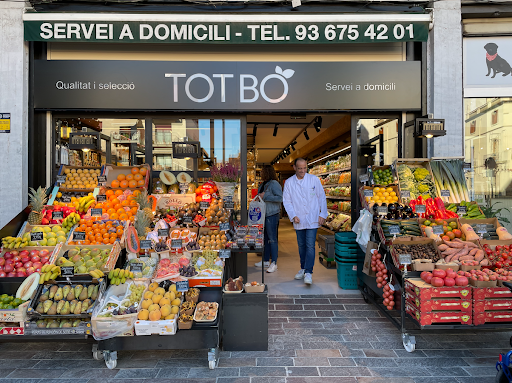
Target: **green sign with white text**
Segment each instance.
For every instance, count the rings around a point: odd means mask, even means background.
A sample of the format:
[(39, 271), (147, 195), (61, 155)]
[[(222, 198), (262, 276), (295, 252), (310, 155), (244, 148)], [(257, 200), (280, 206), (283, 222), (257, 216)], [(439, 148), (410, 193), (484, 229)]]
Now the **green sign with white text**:
[(429, 23), (425, 21), (379, 22), (319, 22), (315, 23), (285, 22), (256, 23), (228, 22), (203, 23), (197, 22), (180, 22), (98, 21), (24, 21), (25, 41), (68, 42), (161, 43), (242, 44), (315, 44), (396, 42), (427, 41), (429, 28)]

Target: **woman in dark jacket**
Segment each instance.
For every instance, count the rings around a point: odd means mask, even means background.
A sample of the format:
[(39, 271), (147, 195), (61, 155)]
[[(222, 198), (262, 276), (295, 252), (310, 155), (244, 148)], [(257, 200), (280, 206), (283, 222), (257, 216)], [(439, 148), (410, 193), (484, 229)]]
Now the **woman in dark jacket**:
[(282, 189), (279, 183), (273, 166), (265, 165), (261, 172), (261, 177), (263, 181), (262, 185), (258, 189), (259, 195), (265, 203), (264, 247), (264, 252), (263, 261), (256, 263), (255, 267), (268, 267), (267, 272), (271, 273), (277, 270), (278, 245), (277, 238), (278, 222), (279, 224), (281, 205), (283, 198)]

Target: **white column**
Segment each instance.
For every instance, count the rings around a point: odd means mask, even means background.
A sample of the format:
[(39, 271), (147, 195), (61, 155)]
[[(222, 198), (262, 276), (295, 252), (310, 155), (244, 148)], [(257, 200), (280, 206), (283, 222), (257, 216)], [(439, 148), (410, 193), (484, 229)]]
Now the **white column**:
[(461, 0), (441, 0), (433, 3), (434, 25), (433, 30), (429, 33), (427, 74), (428, 88), (428, 102), (427, 109), (429, 113), (433, 113), (435, 118), (445, 119), (446, 136), (434, 138), (434, 157), (447, 157), (462, 156), (464, 147), (463, 114), (462, 39), (461, 14)]
[(0, 113), (11, 113), (11, 133), (0, 133), (0, 228), (6, 224), (27, 206), (28, 152), (28, 43), (24, 42), (22, 16), (25, 8), (31, 5), (20, 1), (0, 0)]

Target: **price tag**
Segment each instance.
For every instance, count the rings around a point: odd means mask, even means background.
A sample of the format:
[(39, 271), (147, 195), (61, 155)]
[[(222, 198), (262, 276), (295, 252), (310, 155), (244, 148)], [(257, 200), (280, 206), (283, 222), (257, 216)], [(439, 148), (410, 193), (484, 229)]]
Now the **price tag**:
[(107, 196), (105, 195), (97, 195), (96, 198), (97, 202), (106, 202), (107, 200)]
[(254, 246), (255, 244), (255, 239), (253, 238), (248, 238), (247, 241), (247, 245)]
[(415, 212), (418, 214), (424, 214), (426, 211), (426, 207), (427, 206), (419, 204), (421, 205), (415, 205)]
[(179, 186), (179, 188), (181, 192), (181, 194), (185, 194), (188, 189), (188, 184), (186, 183), (180, 183)]
[(368, 182), (369, 179), (368, 174), (361, 174), (359, 178), (361, 183), (365, 183)]
[(440, 193), (441, 193), (441, 197), (450, 197), (450, 191), (448, 190), (441, 190)]
[(402, 265), (407, 265), (411, 264), (411, 255), (409, 254), (400, 254), (399, 257), (399, 263)]
[(75, 241), (84, 241), (86, 238), (86, 233), (84, 232), (80, 232), (74, 231), (72, 236), (72, 240)]
[(408, 190), (406, 191), (401, 191), (401, 196), (402, 198), (406, 198), (410, 199), (411, 197), (410, 191)]
[(477, 224), (476, 227), (476, 232), (480, 234), (484, 234), (487, 233), (487, 225), (485, 224)]
[(372, 197), (374, 196), (373, 189), (364, 189), (364, 196), (367, 197)]
[(64, 203), (70, 203), (71, 201), (71, 196), (67, 195), (63, 195), (61, 198), (61, 201)]
[(231, 250), (229, 249), (223, 249), (219, 250), (219, 258), (224, 259), (230, 258), (231, 254)]
[(229, 210), (233, 210), (234, 208), (234, 202), (232, 201), (225, 201), (223, 206), (224, 206), (225, 209)]
[(209, 202), (205, 201), (201, 201), (199, 204), (199, 208), (203, 210), (205, 210), (209, 208), (210, 204)]
[(171, 249), (181, 249), (182, 247), (182, 239), (172, 239), (171, 242)]
[(389, 226), (389, 233), (392, 235), (397, 235), (401, 233), (400, 228), (398, 225), (391, 225), (393, 226)]
[(433, 234), (440, 235), (444, 234), (443, 226), (440, 225), (436, 225), (432, 227)]
[(248, 234), (252, 236), (256, 236), (258, 234), (259, 230), (257, 227), (250, 227), (248, 231)]
[(61, 184), (65, 182), (67, 177), (66, 175), (57, 175), (57, 183), (60, 183)]
[(456, 211), (457, 215), (462, 216), (460, 215), (465, 215), (467, 212), (467, 207), (465, 206), (458, 206)]
[(74, 266), (63, 266), (65, 267), (61, 267), (61, 276), (64, 277), (73, 277), (74, 275)]
[(97, 176), (98, 183), (106, 183), (107, 181), (107, 177), (105, 176)]
[(388, 213), (388, 209), (387, 206), (379, 206), (377, 209), (378, 214), (385, 215)]
[(63, 219), (63, 212), (61, 211), (52, 211), (52, 219), (55, 220), (59, 219)]
[(146, 250), (151, 249), (152, 245), (152, 241), (150, 240), (141, 240), (140, 243), (140, 247), (142, 250)]
[(180, 281), (176, 282), (176, 291), (179, 292), (185, 292), (189, 290), (189, 284), (188, 280), (184, 281)]
[(169, 233), (169, 229), (158, 229), (157, 232), (159, 237), (167, 237)]
[(469, 162), (464, 162), (463, 167), (464, 170), (471, 170), (471, 163)]
[(95, 209), (91, 209), (91, 216), (94, 217), (99, 217), (97, 216), (101, 217), (103, 213), (102, 214), (102, 209), (100, 208), (93, 208)]
[(182, 219), (183, 224), (192, 224), (193, 220), (191, 216), (184, 216)]
[(245, 239), (243, 238), (239, 238), (237, 239), (237, 243), (240, 247), (240, 245), (244, 245), (245, 243)]
[(229, 222), (224, 222), (219, 224), (219, 230), (222, 231), (227, 231), (230, 229), (230, 225)]
[[(134, 263), (130, 265), (130, 271), (134, 273), (138, 272), (142, 273), (143, 269), (143, 264), (141, 263)], [(142, 244), (141, 245), (142, 247)]]
[(231, 202), (233, 201), (233, 197), (231, 196), (227, 196), (223, 197), (224, 204), (226, 202)]
[(41, 241), (42, 241), (44, 237), (43, 232), (31, 232), (30, 234), (31, 240), (32, 242)]

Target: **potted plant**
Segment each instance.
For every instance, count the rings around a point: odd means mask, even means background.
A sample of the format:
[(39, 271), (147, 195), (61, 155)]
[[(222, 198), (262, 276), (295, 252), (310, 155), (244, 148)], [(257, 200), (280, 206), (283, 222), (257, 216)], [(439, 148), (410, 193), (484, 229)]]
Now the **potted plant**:
[(235, 192), (236, 184), (239, 183), (241, 170), (238, 164), (226, 163), (220, 163), (222, 164), (217, 164), (211, 167), (211, 172), (212, 178), (216, 185), (218, 189), (219, 193), (222, 198), (229, 196), (233, 197)]

